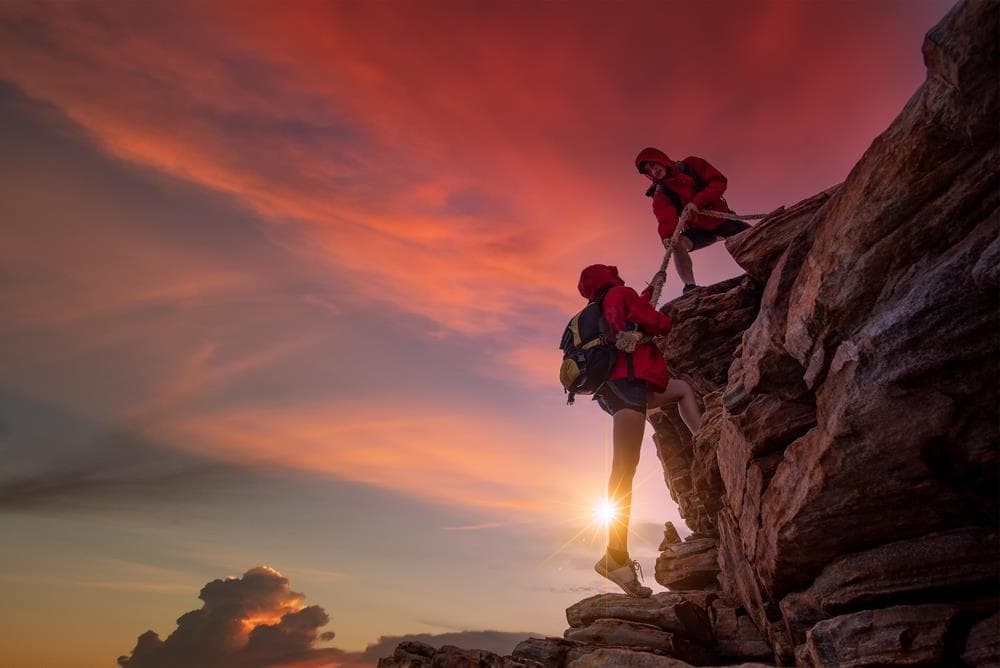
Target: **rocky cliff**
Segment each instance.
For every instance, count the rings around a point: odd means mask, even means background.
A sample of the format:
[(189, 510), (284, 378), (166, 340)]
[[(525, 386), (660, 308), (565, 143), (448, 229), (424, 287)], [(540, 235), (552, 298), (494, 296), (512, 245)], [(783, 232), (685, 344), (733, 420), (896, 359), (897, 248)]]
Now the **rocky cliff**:
[(650, 416), (666, 482), (692, 533), (683, 542), (668, 525), (655, 579), (670, 590), (643, 601), (612, 594), (593, 597), (568, 608), (565, 637), (524, 641), (510, 657), (460, 658), (461, 649), (410, 648), (379, 665), (626, 666), (725, 665), (751, 661), (800, 666), (1000, 665), (1000, 545), (997, 540), (1000, 481), (998, 378), (1000, 374), (1000, 239), (998, 1), (967, 0), (956, 6), (927, 36), (923, 48), (928, 77), (890, 127), (873, 143), (843, 183), (770, 217), (726, 244), (747, 275), (693, 291), (663, 308), (676, 320), (665, 355), (674, 374), (688, 380), (704, 400), (705, 424), (692, 440), (672, 410)]

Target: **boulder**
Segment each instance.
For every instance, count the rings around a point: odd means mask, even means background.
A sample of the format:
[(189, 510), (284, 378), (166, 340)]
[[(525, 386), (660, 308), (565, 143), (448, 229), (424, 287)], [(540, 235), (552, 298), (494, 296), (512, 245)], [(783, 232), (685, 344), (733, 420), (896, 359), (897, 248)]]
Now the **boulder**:
[(685, 597), (683, 592), (661, 592), (644, 599), (627, 596), (623, 594), (599, 594), (583, 600), (566, 609), (567, 621), (571, 627), (584, 627), (603, 617), (655, 626), (663, 630), (678, 634), (701, 644), (711, 644), (713, 636), (707, 612), (702, 602)]
[(689, 536), (683, 543), (673, 545), (661, 553), (656, 562), (655, 577), (657, 582), (672, 590), (689, 589), (717, 589), (717, 578), (719, 571), (716, 541), (711, 538), (693, 539)]
[(703, 397), (704, 411), (701, 427), (693, 437), (690, 469), (691, 493), (711, 518), (722, 508), (725, 489), (720, 474), (717, 452), (723, 420), (722, 389)]
[(664, 474), (664, 479), (671, 497), (678, 505), (680, 514), (690, 528), (696, 531), (713, 531), (712, 519), (698, 494), (694, 492), (691, 475), (694, 452), (691, 434), (679, 416), (676, 406), (669, 405), (650, 414), (649, 420), (654, 429), (653, 439)]
[(446, 645), (438, 649), (424, 643), (413, 641), (406, 641), (398, 645), (392, 657), (381, 658), (378, 662), (378, 668), (467, 668), (474, 666), (481, 668), (541, 668), (544, 664), (538, 661), (515, 658), (511, 656), (501, 656), (485, 650), (459, 648), (455, 646)]
[(689, 668), (691, 664), (678, 659), (659, 654), (618, 648), (602, 648), (586, 654), (568, 664), (566, 668)]
[(837, 185), (798, 203), (791, 207), (765, 218), (748, 230), (740, 234), (727, 238), (725, 244), (733, 259), (753, 278), (762, 284), (768, 280), (777, 261), (793, 240), (805, 229), (811, 226), (818, 213), (830, 198), (841, 186)]
[(750, 618), (742, 609), (722, 599), (718, 599), (712, 603), (711, 613), (714, 633), (716, 641), (715, 650), (720, 657), (730, 660), (745, 660), (750, 659), (773, 660), (773, 652), (770, 645)]
[(841, 668), (860, 666), (905, 665), (954, 665), (954, 658), (947, 655), (946, 638), (949, 623), (957, 612), (956, 608), (946, 605), (911, 605), (859, 612), (833, 618), (819, 623), (810, 630), (805, 647), (797, 656), (805, 666), (837, 666)]
[(905, 597), (912, 599), (922, 594), (924, 598), (947, 596), (956, 602), (971, 596), (977, 596), (996, 587), (997, 567), (1000, 562), (1000, 542), (997, 529), (990, 527), (967, 527), (892, 543), (842, 557), (830, 563), (807, 590), (787, 595), (779, 604), (796, 644), (804, 642), (807, 630), (823, 619), (851, 611), (882, 606)]
[(580, 642), (554, 637), (545, 638), (530, 638), (517, 644), (512, 652), (512, 658), (526, 662), (536, 662), (546, 667), (555, 666), (562, 666), (594, 650), (593, 646)]
[(968, 665), (990, 667), (1000, 666), (1000, 613), (996, 613), (991, 616), (973, 625), (968, 634), (961, 658)]
[(699, 288), (664, 305), (660, 310), (673, 319), (673, 326), (667, 340), (665, 358), (672, 373), (688, 381), (698, 395), (703, 396), (721, 388), (726, 384), (727, 374), (743, 332), (756, 317), (759, 310), (761, 287), (756, 281), (746, 276), (734, 278), (714, 285)]
[(592, 645), (621, 646), (632, 649), (645, 649), (658, 651), (696, 665), (706, 665), (712, 662), (713, 656), (709, 650), (687, 640), (676, 634), (665, 631), (655, 626), (616, 619), (599, 619), (584, 627), (567, 629), (564, 635), (568, 639)]
[(378, 668), (422, 668), (431, 666), (431, 660), (437, 650), (431, 645), (417, 641), (404, 641), (396, 647), (392, 656), (380, 658), (378, 662)]
[(794, 646), (780, 613), (780, 609), (761, 581), (753, 565), (748, 559), (744, 549), (739, 526), (729, 509), (725, 508), (719, 514), (717, 519), (720, 532), (718, 553), (720, 572), (719, 579), (723, 596), (729, 600), (738, 602), (746, 611), (755, 625), (763, 634), (780, 664), (785, 665), (793, 660)]
[(666, 521), (664, 527), (664, 536), (658, 548), (659, 552), (666, 549), (670, 546), (682, 542), (682, 541), (676, 528), (672, 522)]

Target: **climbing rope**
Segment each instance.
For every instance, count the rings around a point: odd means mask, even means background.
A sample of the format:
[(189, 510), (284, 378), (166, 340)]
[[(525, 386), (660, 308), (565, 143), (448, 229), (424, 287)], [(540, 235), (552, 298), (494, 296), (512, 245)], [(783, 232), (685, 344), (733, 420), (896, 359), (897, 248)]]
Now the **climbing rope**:
[[(784, 205), (767, 214), (749, 214), (741, 215), (730, 212), (724, 212), (698, 209), (694, 204), (689, 203), (684, 208), (668, 244), (660, 267), (650, 282), (653, 288), (650, 299), (651, 306), (656, 310), (666, 278), (666, 272), (669, 265), (675, 243), (686, 226), (688, 219), (693, 215), (702, 215), (733, 220), (759, 220), (779, 213), (784, 210)], [(616, 339), (616, 347), (627, 353), (634, 352), (636, 347), (652, 338), (637, 331), (624, 331), (619, 333)]]
[(686, 226), (688, 218), (693, 215), (700, 215), (733, 220), (759, 220), (777, 214), (784, 210), (784, 205), (769, 213), (740, 215), (734, 213), (709, 210), (700, 210), (693, 204), (689, 203), (684, 209), (668, 245), (660, 267), (650, 283), (653, 287), (650, 300), (652, 307), (657, 307), (666, 278), (666, 273), (672, 254), (673, 248), (680, 234)]
[(701, 210), (695, 209), (695, 213), (699, 215), (704, 215), (718, 218), (722, 218), (734, 220), (757, 220), (781, 213), (784, 209), (784, 205), (769, 213), (757, 214), (745, 214), (741, 215), (730, 212), (722, 212), (710, 210)]

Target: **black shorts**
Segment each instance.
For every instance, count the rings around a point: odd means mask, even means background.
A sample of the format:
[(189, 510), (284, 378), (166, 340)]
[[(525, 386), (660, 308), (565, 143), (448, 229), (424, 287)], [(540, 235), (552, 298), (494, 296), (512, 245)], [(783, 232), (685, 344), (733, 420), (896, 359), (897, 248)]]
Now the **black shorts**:
[(713, 230), (707, 230), (696, 228), (687, 228), (681, 234), (693, 242), (693, 250), (697, 250), (708, 246), (714, 243), (720, 238), (733, 236), (749, 228), (750, 224), (744, 221), (726, 219), (720, 226)]
[(603, 410), (613, 416), (618, 411), (624, 409), (630, 409), (645, 413), (647, 409), (647, 400), (649, 389), (646, 381), (639, 379), (626, 379), (609, 380), (595, 393), (594, 398)]

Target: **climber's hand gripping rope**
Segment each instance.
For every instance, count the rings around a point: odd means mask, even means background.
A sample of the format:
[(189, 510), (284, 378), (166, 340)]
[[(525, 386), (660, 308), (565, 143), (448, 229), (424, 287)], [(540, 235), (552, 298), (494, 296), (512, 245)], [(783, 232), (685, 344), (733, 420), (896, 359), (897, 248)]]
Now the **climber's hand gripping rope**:
[[(740, 215), (733, 213), (698, 209), (693, 203), (689, 203), (684, 208), (672, 235), (669, 240), (664, 240), (665, 254), (659, 269), (654, 275), (650, 283), (653, 288), (650, 299), (651, 305), (656, 309), (666, 278), (666, 273), (672, 254), (673, 249), (680, 235), (686, 227), (688, 219), (693, 215), (703, 215), (734, 220), (757, 220), (776, 215), (784, 211), (784, 205), (769, 213)], [(642, 343), (653, 339), (662, 350), (665, 338), (661, 336), (655, 337), (648, 337), (637, 331), (624, 331), (619, 333), (616, 339), (616, 347), (627, 353), (634, 352), (635, 348)]]

